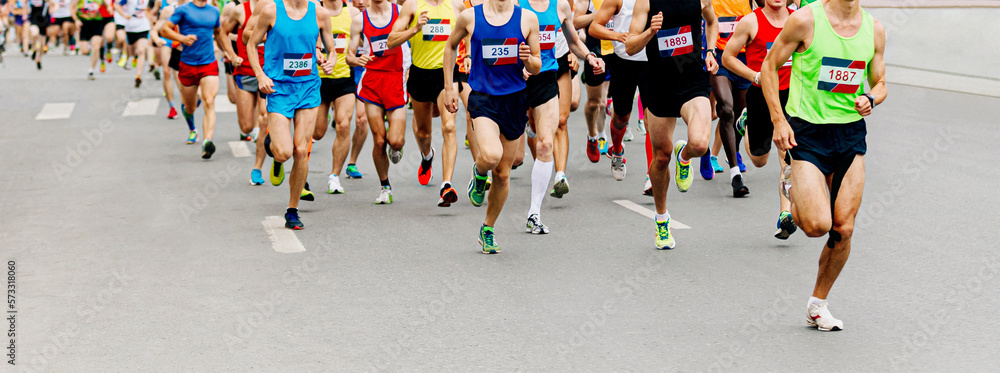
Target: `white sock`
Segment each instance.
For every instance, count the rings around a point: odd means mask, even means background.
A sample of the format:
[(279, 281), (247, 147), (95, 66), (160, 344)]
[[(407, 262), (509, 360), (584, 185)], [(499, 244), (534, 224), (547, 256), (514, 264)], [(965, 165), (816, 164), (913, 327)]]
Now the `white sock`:
[(554, 179), (557, 180), (564, 178), (565, 178), (565, 173), (562, 171), (557, 171), (555, 174)]
[(441, 187), (441, 189), (445, 189), (444, 188), (451, 185), (451, 181), (449, 180), (442, 182)]
[(732, 167), (730, 170), (730, 175), (731, 179), (733, 179), (737, 176), (741, 174), (738, 166), (736, 167)]
[(606, 132), (604, 131), (602, 131), (598, 133), (598, 138), (603, 138), (607, 139)]
[(536, 159), (533, 165), (531, 179), (531, 202), (529, 212), (529, 216), (532, 214), (540, 214), (540, 208), (548, 186), (553, 171), (554, 161), (544, 162)]
[(434, 153), (434, 149), (432, 147), (430, 153), (426, 155), (422, 155), (422, 159), (425, 161), (430, 161), (433, 157)]
[(655, 213), (655, 221), (658, 222), (663, 222), (668, 221), (670, 217), (669, 212), (665, 212), (664, 214)]
[(87, 71), (92, 74), (94, 71), (94, 70), (95, 69), (91, 68)]
[(597, 141), (597, 137), (591, 136), (588, 135), (587, 137), (588, 141)]
[(259, 129), (258, 127), (254, 127), (250, 134), (253, 135), (259, 134)]
[(809, 300), (808, 306), (809, 305), (819, 305), (827, 300), (824, 299), (821, 299), (814, 297), (811, 296)]

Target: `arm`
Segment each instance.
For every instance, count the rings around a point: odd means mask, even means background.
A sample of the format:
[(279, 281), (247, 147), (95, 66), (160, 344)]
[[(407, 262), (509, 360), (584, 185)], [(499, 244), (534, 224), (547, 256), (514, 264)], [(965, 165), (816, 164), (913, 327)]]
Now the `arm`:
[(575, 0), (575, 8), (573, 13), (574, 17), (573, 16), (574, 29), (581, 29), (589, 26), (592, 22), (594, 18), (595, 14), (587, 14), (588, 7), (589, 9), (590, 0)]
[(255, 27), (247, 45), (247, 51), (249, 62), (254, 73), (258, 80), (259, 90), (266, 94), (274, 93), (273, 82), (263, 71), (260, 62), (260, 58), (257, 50), (258, 46), (263, 40), (266, 33), (273, 24), (276, 16), (276, 9), (273, 3), (261, 9), (257, 9), (252, 16), (257, 18), (257, 23), (260, 27)]
[(182, 35), (178, 32), (174, 30), (175, 25), (171, 20), (167, 20), (164, 24), (160, 31), (163, 36), (169, 39), (178, 41), (187, 46), (192, 45), (198, 38), (194, 35)]
[(522, 34), (526, 31), (525, 36), (526, 44), (522, 43), (519, 47), (519, 56), (529, 74), (536, 75), (540, 72), (541, 64), (539, 38), (539, 26), (537, 17), (533, 12), (522, 9)]
[(565, 18), (562, 19), (562, 30), (567, 42), (568, 47), (572, 53), (582, 60), (586, 60), (594, 69), (594, 74), (600, 74), (604, 72), (604, 61), (591, 52), (579, 37), (576, 31), (573, 27), (573, 23), (571, 19), (572, 11), (568, 1), (564, 0), (560, 0), (558, 11), (561, 18), (565, 15)]
[(369, 55), (357, 56), (357, 51), (360, 46), (363, 28), (363, 14), (359, 14), (352, 19), (351, 32), (351, 37), (348, 48), (347, 54), (345, 57), (348, 65), (354, 67), (360, 66), (364, 67), (371, 58)]
[[(316, 9), (317, 21), (319, 28), (320, 37), (328, 52), (325, 57), (321, 54), (317, 54), (318, 60), (322, 66), (323, 70), (326, 74), (332, 74), (337, 58), (337, 54), (333, 37), (332, 32), (329, 13), (327, 9), (323, 7), (317, 7)], [(348, 8), (343, 8), (342, 11), (348, 11)]]
[(127, 20), (131, 18), (127, 13), (121, 3), (117, 2), (114, 5), (115, 12), (116, 12), (122, 16)]
[(455, 62), (457, 57), (457, 48), (460, 42), (470, 34), (468, 27), (473, 21), (474, 14), (472, 10), (464, 10), (456, 19), (455, 27), (446, 42), (446, 47), (444, 51), (443, 62), (444, 85), (445, 91), (444, 102), (448, 110), (452, 113), (458, 112), (458, 96), (453, 77), (454, 70), (456, 66)]
[(797, 50), (805, 45), (807, 38), (811, 38), (813, 31), (813, 17), (810, 11), (796, 11), (789, 19), (773, 44), (771, 49), (762, 64), (760, 82), (763, 94), (767, 103), (774, 127), (773, 141), (780, 150), (786, 150), (798, 145), (795, 141), (793, 132), (785, 118), (784, 109), (781, 104), (779, 94), (779, 78), (776, 70)]
[(598, 39), (625, 42), (628, 35), (627, 33), (618, 33), (611, 30), (605, 26), (619, 10), (621, 5), (621, 0), (605, 0), (602, 4), (600, 9), (595, 13), (593, 21), (588, 30), (590, 35)]
[(863, 116), (870, 115), (874, 105), (882, 103), (887, 98), (887, 87), (885, 83), (885, 70), (884, 55), (886, 36), (884, 26), (877, 20), (875, 20), (874, 30), (875, 48), (875, 53), (868, 66), (867, 76), (871, 90), (867, 93), (874, 98), (874, 104), (865, 96), (858, 97), (855, 101), (855, 109)]
[(702, 0), (702, 15), (705, 21), (706, 49), (711, 52), (711, 55), (706, 55), (705, 64), (708, 71), (713, 75), (718, 71), (718, 66), (715, 53), (719, 53), (714, 47), (717, 41), (719, 33), (719, 27), (717, 18), (710, 0)]
[(242, 58), (237, 55), (232, 46), (232, 42), (229, 42), (228, 33), (224, 31), (221, 26), (217, 26), (214, 30), (214, 38), (216, 43), (224, 52), (227, 59), (235, 66), (242, 64)]
[(722, 55), (722, 61), (725, 68), (752, 82), (760, 84), (757, 76), (758, 72), (752, 70), (744, 63), (737, 58), (737, 55), (744, 46), (749, 44), (750, 37), (756, 30), (756, 17), (744, 17), (738, 24)]
[(649, 0), (636, 0), (633, 10), (633, 15), (629, 30), (629, 34), (626, 40), (626, 52), (630, 55), (634, 55), (642, 51), (659, 30), (662, 24), (662, 13), (653, 16), (649, 24), (649, 29), (646, 28), (648, 14), (649, 14)]
[(429, 20), (426, 11), (421, 12), (416, 22), (413, 27), (408, 28), (416, 13), (417, 9), (417, 1), (409, 1), (402, 5), (398, 18), (393, 27), (388, 37), (387, 44), (388, 49), (397, 47), (403, 44), (411, 38), (415, 36)]
[(243, 19), (243, 7), (229, 7), (227, 3), (222, 14), (220, 24), (221, 22), (221, 29), (226, 30), (233, 30), (239, 24), (239, 20)]

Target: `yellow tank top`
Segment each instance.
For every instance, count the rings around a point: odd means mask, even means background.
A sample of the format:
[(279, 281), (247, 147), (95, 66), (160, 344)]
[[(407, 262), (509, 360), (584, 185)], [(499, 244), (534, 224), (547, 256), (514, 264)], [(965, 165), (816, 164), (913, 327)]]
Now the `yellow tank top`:
[[(609, 55), (614, 53), (614, 49), (612, 41), (606, 40), (600, 40), (600, 55), (604, 56)], [(603, 0), (592, 0), (591, 3), (594, 9), (590, 10), (595, 14), (600, 8), (602, 6)], [(612, 30), (614, 29), (613, 21), (613, 17), (611, 21), (604, 26)]]
[(330, 17), (331, 23), (331, 28), (334, 40), (335, 48), (337, 55), (337, 60), (332, 74), (324, 74), (323, 70), (319, 69), (320, 78), (335, 79), (349, 78), (351, 69), (346, 62), (347, 49), (350, 38), (351, 18), (348, 6), (343, 6), (339, 15)]
[[(713, 10), (718, 18), (719, 36), (716, 43), (716, 47), (719, 51), (721, 57), (721, 50), (724, 50), (737, 25), (742, 18), (752, 12), (749, 1), (745, 0), (712, 0)], [(741, 52), (745, 52), (745, 47)]]
[(443, 54), (446, 42), (451, 32), (455, 21), (455, 17), (450, 0), (441, 0), (441, 4), (435, 7), (430, 5), (424, 0), (417, 0), (417, 10), (409, 27), (414, 27), (421, 12), (426, 11), (430, 20), (410, 40), (413, 66), (423, 69), (441, 69), (443, 65)]

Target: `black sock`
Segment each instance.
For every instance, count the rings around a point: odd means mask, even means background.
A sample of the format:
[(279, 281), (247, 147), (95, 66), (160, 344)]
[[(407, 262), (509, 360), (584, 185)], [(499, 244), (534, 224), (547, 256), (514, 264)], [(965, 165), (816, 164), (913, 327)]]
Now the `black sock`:
[(389, 187), (390, 185), (389, 180), (387, 177), (385, 180), (381, 180), (380, 183), (382, 187)]

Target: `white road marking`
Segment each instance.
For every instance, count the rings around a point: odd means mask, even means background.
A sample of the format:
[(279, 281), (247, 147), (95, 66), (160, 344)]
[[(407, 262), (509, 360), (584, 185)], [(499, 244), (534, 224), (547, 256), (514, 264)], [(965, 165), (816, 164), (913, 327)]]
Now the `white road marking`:
[(36, 117), (35, 120), (43, 120), (66, 119), (70, 117), (75, 107), (75, 103), (70, 102), (68, 103), (46, 103)]
[(236, 106), (230, 102), (227, 95), (217, 95), (215, 102), (215, 107), (216, 113), (225, 113), (236, 112)]
[(239, 158), (246, 157), (250, 157), (251, 155), (250, 151), (247, 145), (247, 142), (243, 141), (230, 141), (228, 143), (230, 147), (234, 157)]
[(294, 253), (307, 251), (292, 230), (284, 227), (284, 219), (279, 216), (268, 216), (262, 223), (265, 231), (268, 235), (274, 250), (280, 253)]
[[(639, 214), (645, 216), (651, 220), (655, 218), (655, 213), (654, 211), (637, 204), (629, 200), (615, 200), (614, 202), (619, 205)], [(691, 227), (676, 220), (671, 218), (670, 227), (672, 229), (691, 229)]]
[(122, 115), (123, 117), (128, 116), (150, 116), (155, 114), (160, 102), (160, 98), (148, 98), (140, 100), (128, 102), (126, 107)]
[(984, 78), (978, 78), (970, 76), (948, 74), (940, 72), (896, 66), (886, 66), (887, 82), (919, 87), (972, 94), (993, 97), (1000, 97), (1000, 80)]

